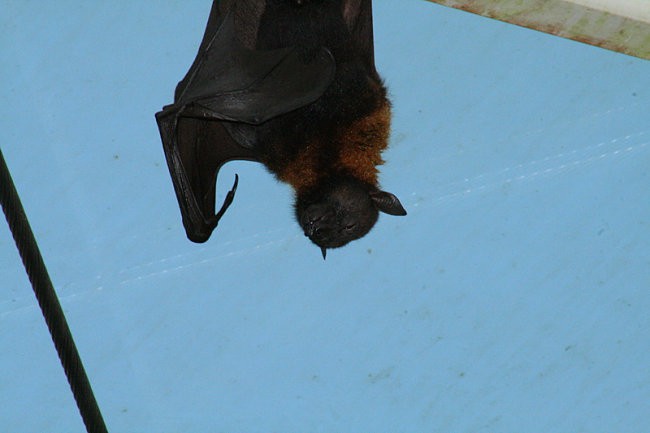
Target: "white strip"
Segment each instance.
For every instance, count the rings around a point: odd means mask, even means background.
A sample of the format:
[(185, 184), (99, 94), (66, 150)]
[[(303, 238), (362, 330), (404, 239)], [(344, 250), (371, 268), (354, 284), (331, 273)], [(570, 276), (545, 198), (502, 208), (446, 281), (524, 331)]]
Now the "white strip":
[(650, 0), (565, 0), (569, 3), (572, 3), (584, 6), (589, 8), (607, 12), (617, 16), (620, 16), (638, 21), (650, 23)]

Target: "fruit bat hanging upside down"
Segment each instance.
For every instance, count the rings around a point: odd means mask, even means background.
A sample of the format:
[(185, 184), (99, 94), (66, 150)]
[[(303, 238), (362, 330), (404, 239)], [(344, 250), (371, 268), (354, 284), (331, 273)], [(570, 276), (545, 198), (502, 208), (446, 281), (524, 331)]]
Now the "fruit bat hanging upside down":
[(320, 248), (325, 258), (326, 249), (340, 247), (367, 234), (382, 212), (392, 215), (407, 215), (397, 196), (379, 189), (377, 165), (382, 164), (381, 152), (387, 147), (390, 128), (390, 105), (385, 88), (375, 68), (371, 0), (214, 0), (205, 32), (196, 57), (186, 76), (177, 85), (173, 103), (156, 114), (165, 154), (188, 238), (196, 243), (206, 241), (233, 200), (238, 180), (237, 176), (219, 211), (215, 214), (216, 177), (221, 165), (232, 160), (259, 161), (280, 180), (291, 185), (295, 192), (295, 215), (305, 235)]

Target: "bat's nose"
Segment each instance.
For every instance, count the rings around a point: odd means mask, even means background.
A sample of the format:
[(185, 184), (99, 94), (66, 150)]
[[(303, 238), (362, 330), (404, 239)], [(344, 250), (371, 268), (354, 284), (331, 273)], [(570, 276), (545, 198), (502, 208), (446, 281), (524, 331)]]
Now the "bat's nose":
[(324, 219), (324, 215), (320, 214), (316, 215), (308, 215), (303, 221), (303, 225), (305, 236), (311, 237), (311, 236), (320, 232), (320, 227), (321, 223)]
[(310, 237), (320, 232), (320, 228), (316, 226), (315, 222), (313, 221), (309, 221), (304, 230), (305, 236)]

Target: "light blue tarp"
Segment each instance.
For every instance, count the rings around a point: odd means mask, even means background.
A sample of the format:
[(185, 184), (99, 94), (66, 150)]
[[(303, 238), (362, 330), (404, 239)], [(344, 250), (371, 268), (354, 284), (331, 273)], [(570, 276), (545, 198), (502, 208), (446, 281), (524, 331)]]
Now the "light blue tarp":
[[(410, 214), (406, 217), (383, 216), (369, 236), (322, 258), (293, 221), (290, 190), (255, 163), (233, 163), (221, 172), (223, 188), (237, 171), (241, 177), (237, 198), (208, 244), (195, 245), (185, 238), (153, 114), (172, 99), (173, 88), (190, 65), (203, 32), (210, 1), (4, 2), (0, 16), (0, 141), (111, 432), (540, 432), (640, 433), (650, 426), (650, 63), (420, 1), (375, 1), (376, 62), (390, 89), (394, 107), (392, 140), (381, 175), (382, 187), (398, 195)], [(0, 223), (0, 429), (5, 432), (80, 432), (85, 431), (7, 227)]]

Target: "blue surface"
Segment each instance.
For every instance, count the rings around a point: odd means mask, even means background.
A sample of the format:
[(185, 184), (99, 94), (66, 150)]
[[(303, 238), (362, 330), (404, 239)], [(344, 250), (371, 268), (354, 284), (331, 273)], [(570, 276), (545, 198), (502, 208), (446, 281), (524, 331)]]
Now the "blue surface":
[[(238, 197), (209, 243), (198, 246), (186, 240), (152, 114), (171, 101), (173, 88), (190, 65), (203, 32), (211, 2), (4, 2), (1, 20), (0, 117), (1, 145), (61, 299), (110, 432), (565, 432), (640, 433), (650, 426), (650, 178), (650, 63), (420, 1), (375, 2), (376, 58), (392, 94), (395, 116), (391, 143), (382, 172), (382, 187), (398, 195), (410, 213), (406, 218), (384, 217), (367, 237), (322, 259), (292, 219), (291, 191), (254, 163), (234, 163), (222, 172), (223, 180), (240, 173)], [(0, 223), (0, 430), (15, 432), (80, 432), (84, 429), (6, 225)]]

